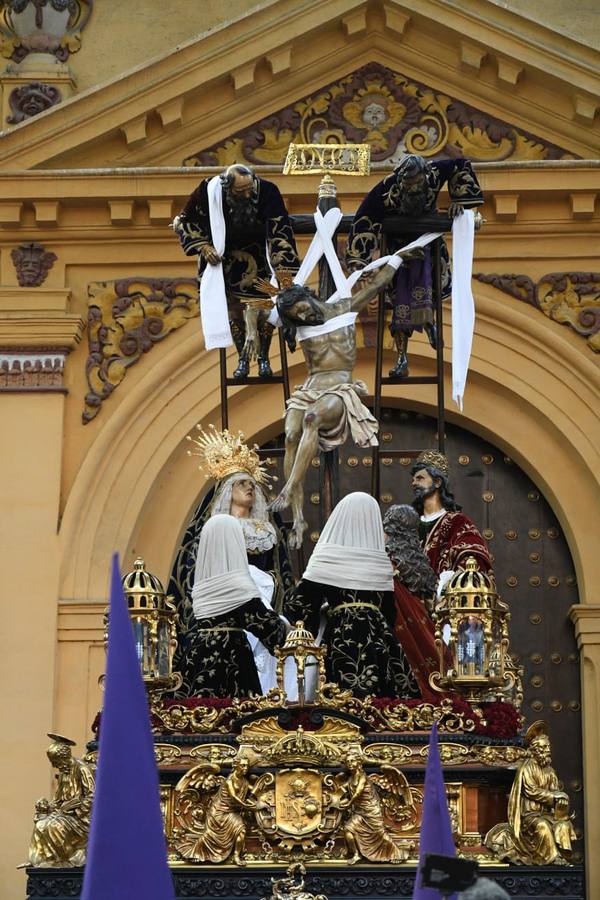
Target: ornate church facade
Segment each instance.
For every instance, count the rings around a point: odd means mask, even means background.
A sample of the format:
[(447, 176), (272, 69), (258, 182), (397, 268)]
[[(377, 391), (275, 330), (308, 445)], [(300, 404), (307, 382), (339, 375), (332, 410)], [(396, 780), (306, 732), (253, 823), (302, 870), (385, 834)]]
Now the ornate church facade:
[[(205, 351), (199, 319), (194, 261), (185, 258), (169, 225), (201, 178), (233, 162), (244, 162), (279, 186), (291, 214), (313, 212), (320, 176), (281, 174), (289, 143), (370, 143), (371, 174), (335, 176), (341, 207), (348, 214), (407, 151), (431, 159), (469, 157), (484, 191), (484, 225), (476, 237), (474, 262), (475, 332), (463, 412), (446, 401), (455, 489), (491, 542), (501, 585), (523, 639), (514, 641), (525, 671), (525, 719), (545, 718), (553, 730), (555, 755), (582, 747), (565, 777), (578, 809), (579, 859), (585, 861), (588, 898), (600, 893), (600, 779), (600, 606), (599, 503), (600, 217), (600, 57), (588, 33), (573, 33), (540, 3), (531, 15), (485, 0), (456, 4), (448, 0), (281, 0), (194, 4), (143, 0), (134, 16), (99, 0), (77, 0), (67, 19), (40, 23), (46, 43), (23, 42), (15, 3), (0, 5), (2, 118), (0, 141), (0, 398), (4, 436), (0, 446), (2, 614), (6, 639), (2, 659), (2, 880), (9, 900), (24, 896), (23, 878), (14, 868), (25, 860), (35, 798), (47, 794), (46, 731), (59, 732), (84, 746), (102, 697), (97, 681), (104, 669), (103, 626), (111, 554), (117, 550), (127, 571), (137, 556), (166, 584), (185, 527), (209, 484), (186, 456), (186, 436), (196, 424), (221, 423), (219, 354)], [(283, 429), (280, 385), (235, 387), (229, 402), (230, 426), (260, 445), (280, 438)], [(436, 396), (429, 385), (385, 386), (385, 431), (399, 441), (435, 413)], [(373, 318), (361, 318), (356, 377), (373, 384)], [(407, 499), (406, 475), (397, 459), (382, 479), (381, 504)], [(431, 376), (436, 359), (425, 339), (411, 343), (412, 374)], [(341, 459), (351, 485), (369, 463), (349, 452)], [(289, 357), (290, 378), (301, 381), (301, 353)], [(446, 344), (451, 344), (449, 308), (443, 313)], [(298, 237), (300, 256), (309, 240)]]

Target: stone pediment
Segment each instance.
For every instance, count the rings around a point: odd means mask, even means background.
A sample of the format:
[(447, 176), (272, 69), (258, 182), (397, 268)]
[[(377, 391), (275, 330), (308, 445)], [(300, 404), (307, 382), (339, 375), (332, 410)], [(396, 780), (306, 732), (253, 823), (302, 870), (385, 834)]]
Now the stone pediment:
[(375, 144), (374, 158), (391, 159), (403, 142), (417, 152), (440, 156), (461, 153), (481, 159), (595, 158), (600, 146), (600, 128), (597, 124), (599, 52), (485, 0), (471, 0), (457, 5), (451, 0), (382, 0), (374, 4), (359, 0), (278, 0), (200, 36), (117, 79), (73, 97), (1, 135), (0, 164), (3, 168), (56, 168), (173, 165), (199, 160), (227, 161), (240, 148), (254, 160), (279, 162), (288, 133), (302, 132), (302, 104), (314, 103), (312, 133), (319, 115), (326, 119), (325, 126), (345, 135), (358, 134)]

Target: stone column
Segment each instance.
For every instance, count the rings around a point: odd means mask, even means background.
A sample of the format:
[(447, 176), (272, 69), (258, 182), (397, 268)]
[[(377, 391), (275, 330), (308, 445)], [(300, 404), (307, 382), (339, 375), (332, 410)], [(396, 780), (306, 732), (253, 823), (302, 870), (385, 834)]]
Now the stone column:
[(580, 654), (582, 710), (584, 790), (584, 800), (585, 820), (584, 824), (585, 844), (586, 893), (589, 898), (600, 896), (600, 856), (598, 852), (600, 845), (600, 807), (598, 800), (600, 793), (600, 775), (598, 765), (600, 757), (600, 604), (578, 604), (571, 607), (569, 615), (574, 624), (577, 642)]

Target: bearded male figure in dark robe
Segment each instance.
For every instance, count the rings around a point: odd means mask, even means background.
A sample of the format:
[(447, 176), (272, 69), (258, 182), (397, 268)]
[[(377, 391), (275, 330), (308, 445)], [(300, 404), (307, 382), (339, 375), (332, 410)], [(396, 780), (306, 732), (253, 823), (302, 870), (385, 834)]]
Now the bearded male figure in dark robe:
[[(257, 279), (270, 279), (273, 270), (282, 268), (298, 271), (299, 263), (292, 227), (281, 193), (274, 183), (258, 178), (247, 166), (236, 164), (227, 168), (221, 177), (222, 187), (222, 206), (225, 225), (225, 250), (221, 257), (214, 247), (209, 210), (208, 179), (203, 180), (189, 198), (181, 214), (174, 220), (173, 225), (186, 255), (198, 255), (198, 275), (200, 279), (208, 266), (215, 266), (222, 261), (229, 320), (232, 337), (240, 358), (233, 378), (247, 377), (253, 350), (257, 352), (260, 377), (270, 377), (272, 373), (268, 355), (274, 326), (267, 322), (268, 311), (260, 310), (260, 301), (264, 302), (264, 295), (254, 286)], [(256, 316), (258, 328), (258, 347), (251, 350), (245, 345), (247, 316)]]
[(456, 571), (463, 568), (469, 556), (474, 556), (480, 570), (492, 574), (492, 563), (486, 542), (473, 521), (462, 512), (448, 486), (449, 467), (447, 457), (435, 450), (421, 451), (411, 470), (414, 495), (413, 505), (420, 516), (419, 530), (424, 550), (438, 579), (438, 595)]
[[(403, 158), (395, 170), (369, 192), (356, 212), (347, 243), (346, 264), (351, 271), (362, 268), (368, 263), (379, 248), (384, 215), (391, 213), (409, 219), (437, 212), (438, 196), (443, 186), (447, 183), (450, 202), (447, 214), (452, 220), (466, 209), (483, 204), (483, 196), (470, 162), (466, 159), (440, 160), (429, 162), (419, 156), (409, 155)], [(391, 377), (406, 377), (408, 373), (407, 347), (409, 338), (414, 331), (425, 331), (433, 348), (438, 347), (434, 322), (432, 261), (429, 247), (424, 247), (421, 258), (415, 258), (400, 270), (388, 289), (386, 299), (393, 309), (390, 330), (395, 342), (398, 354), (396, 365), (389, 373)], [(447, 247), (442, 238), (441, 253), (442, 299), (447, 299), (451, 293), (451, 276)], [(417, 238), (420, 234), (416, 232), (388, 239), (386, 253), (393, 253)]]

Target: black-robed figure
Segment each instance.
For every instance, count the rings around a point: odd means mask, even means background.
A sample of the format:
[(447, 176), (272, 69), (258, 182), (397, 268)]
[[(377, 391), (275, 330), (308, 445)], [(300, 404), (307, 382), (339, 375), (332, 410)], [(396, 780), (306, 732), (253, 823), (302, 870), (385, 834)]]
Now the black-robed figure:
[(396, 612), (393, 591), (353, 590), (302, 579), (285, 606), (285, 616), (291, 621), (303, 620), (306, 628), (315, 635), (319, 632), (321, 615), (325, 615), (326, 623), (321, 642), (328, 648), (325, 662), (327, 680), (351, 691), (357, 698), (366, 696), (411, 698), (420, 696), (417, 684), (403, 651), (394, 635)]
[[(222, 176), (223, 212), (225, 227), (225, 248), (222, 260), (229, 319), (233, 339), (240, 358), (234, 377), (245, 377), (249, 370), (249, 357), (243, 352), (246, 332), (242, 300), (258, 300), (264, 302), (264, 294), (257, 290), (254, 283), (257, 278), (270, 280), (273, 270), (284, 268), (297, 271), (299, 263), (292, 227), (282, 196), (277, 186), (272, 182), (256, 177), (248, 167), (237, 164), (229, 167)], [(190, 196), (182, 212), (174, 221), (173, 225), (186, 255), (198, 257), (198, 278), (202, 276), (207, 266), (222, 261), (213, 245), (209, 213), (208, 183), (211, 179), (204, 179)], [(264, 316), (258, 318), (259, 345), (257, 349), (260, 376), (270, 376), (269, 351), (273, 329)]]
[(196, 626), (190, 629), (186, 660), (186, 678), (192, 696), (231, 698), (260, 695), (262, 691), (254, 655), (246, 631), (259, 640), (270, 653), (285, 640), (286, 626), (283, 620), (259, 598), (256, 584), (250, 576), (243, 533), (239, 520), (233, 516), (221, 514), (210, 518), (203, 529), (199, 544), (192, 593), (193, 612)]
[(396, 615), (393, 591), (393, 570), (386, 552), (381, 516), (377, 502), (367, 494), (356, 492), (346, 496), (336, 506), (323, 529), (301, 581), (284, 606), (284, 613), (291, 622), (304, 620), (305, 626), (316, 636), (319, 630), (321, 615), (327, 619), (321, 639), (327, 648), (326, 669), (327, 678), (360, 698), (369, 695), (381, 697), (419, 697), (418, 687), (405, 656), (393, 633)]
[[(199, 625), (193, 611), (191, 599), (200, 537), (205, 524), (213, 516), (223, 513), (231, 513), (231, 498), (235, 482), (252, 481), (255, 493), (249, 500), (251, 516), (247, 520), (239, 519), (244, 534), (248, 563), (272, 577), (274, 584), (272, 607), (277, 612), (281, 611), (286, 593), (290, 592), (295, 584), (287, 550), (287, 539), (278, 517), (269, 517), (262, 487), (247, 473), (242, 472), (224, 478), (211, 489), (202, 501), (193, 516), (182, 539), (172, 570), (167, 593), (172, 596), (179, 616), (178, 631), (178, 645), (175, 652), (173, 666), (182, 675), (183, 683), (178, 692), (179, 697), (195, 696), (197, 684), (193, 674), (197, 668), (196, 661), (192, 660), (192, 638)], [(262, 611), (256, 608), (255, 612), (260, 613), (256, 621), (262, 621)], [(259, 605), (266, 611), (260, 599)], [(240, 490), (248, 489), (246, 484)], [(265, 646), (265, 641), (257, 635)]]
[[(404, 157), (394, 171), (374, 187), (364, 199), (355, 215), (347, 243), (346, 262), (350, 270), (364, 267), (379, 249), (384, 216), (391, 213), (407, 218), (416, 217), (437, 211), (438, 196), (443, 186), (447, 185), (450, 203), (447, 216), (454, 218), (466, 209), (483, 204), (483, 194), (469, 160), (463, 158), (429, 161), (414, 155)], [(390, 330), (398, 350), (398, 361), (389, 376), (403, 377), (408, 375), (407, 344), (412, 332), (425, 330), (432, 346), (437, 347), (437, 337), (434, 324), (432, 259), (429, 247), (424, 247), (419, 255), (402, 266), (387, 290), (386, 300), (393, 310)], [(451, 293), (451, 273), (446, 242), (441, 239), (442, 299), (447, 299)], [(386, 252), (393, 253), (419, 237), (419, 231), (401, 236), (388, 236)]]

